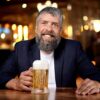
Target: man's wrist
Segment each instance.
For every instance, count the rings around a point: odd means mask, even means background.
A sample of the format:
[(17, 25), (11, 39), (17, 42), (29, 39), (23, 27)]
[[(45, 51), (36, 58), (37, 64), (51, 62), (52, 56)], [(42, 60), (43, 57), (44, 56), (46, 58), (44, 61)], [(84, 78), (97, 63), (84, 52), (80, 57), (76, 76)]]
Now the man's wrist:
[(13, 78), (15, 79), (12, 79), (6, 83), (6, 88), (16, 90), (20, 90), (19, 85), (18, 87), (19, 81), (19, 79), (17, 78)]

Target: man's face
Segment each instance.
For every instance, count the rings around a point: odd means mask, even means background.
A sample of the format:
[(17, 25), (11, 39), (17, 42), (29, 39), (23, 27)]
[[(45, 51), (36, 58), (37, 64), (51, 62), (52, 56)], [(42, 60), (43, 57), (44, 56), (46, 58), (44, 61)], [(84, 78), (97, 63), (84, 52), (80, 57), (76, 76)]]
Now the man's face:
[(36, 26), (36, 41), (39, 45), (39, 47), (41, 50), (48, 51), (52, 51), (56, 48), (60, 41), (60, 33), (61, 29), (59, 19), (59, 17), (55, 16), (52, 15), (47, 13), (44, 13), (40, 15)]

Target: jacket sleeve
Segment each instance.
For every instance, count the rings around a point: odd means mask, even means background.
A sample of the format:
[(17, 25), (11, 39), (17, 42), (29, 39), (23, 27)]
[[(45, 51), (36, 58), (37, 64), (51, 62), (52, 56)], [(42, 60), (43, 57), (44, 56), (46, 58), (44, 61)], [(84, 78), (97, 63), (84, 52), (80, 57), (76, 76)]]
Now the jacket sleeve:
[(78, 72), (82, 78), (89, 78), (95, 80), (100, 81), (100, 70), (95, 67), (88, 58), (84, 52), (80, 43), (79, 44), (77, 47), (77, 51), (76, 49), (77, 55), (76, 54), (77, 59), (76, 57), (77, 61), (78, 67)]
[(16, 53), (16, 50), (14, 50), (11, 55), (5, 63), (1, 68), (0, 73), (0, 89), (2, 89), (6, 88), (5, 85), (7, 82), (13, 78), (15, 78), (15, 77), (18, 73), (18, 67), (17, 69), (18, 65)]

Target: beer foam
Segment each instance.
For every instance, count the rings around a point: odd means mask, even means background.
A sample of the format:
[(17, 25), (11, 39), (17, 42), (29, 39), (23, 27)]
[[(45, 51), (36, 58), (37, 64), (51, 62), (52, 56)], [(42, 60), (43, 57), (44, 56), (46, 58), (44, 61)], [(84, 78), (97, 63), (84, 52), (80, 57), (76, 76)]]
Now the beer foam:
[(49, 65), (47, 61), (43, 60), (35, 60), (33, 63), (33, 69), (48, 69), (48, 67)]

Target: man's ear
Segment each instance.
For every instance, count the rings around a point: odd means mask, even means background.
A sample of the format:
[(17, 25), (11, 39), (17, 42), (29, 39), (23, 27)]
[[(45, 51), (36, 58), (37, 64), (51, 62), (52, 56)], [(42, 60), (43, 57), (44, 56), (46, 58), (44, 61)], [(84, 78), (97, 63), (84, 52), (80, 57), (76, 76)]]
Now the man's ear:
[(36, 38), (37, 31), (37, 27), (35, 25), (35, 36)]
[(62, 36), (62, 32), (63, 32), (62, 28), (60, 28), (60, 36)]
[(35, 33), (37, 33), (37, 25), (35, 28)]

